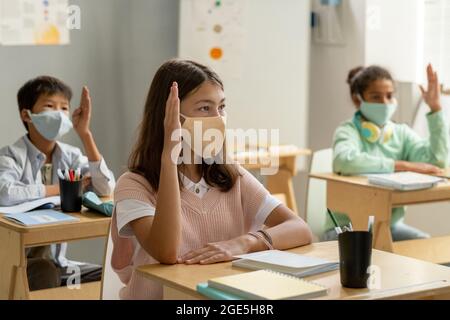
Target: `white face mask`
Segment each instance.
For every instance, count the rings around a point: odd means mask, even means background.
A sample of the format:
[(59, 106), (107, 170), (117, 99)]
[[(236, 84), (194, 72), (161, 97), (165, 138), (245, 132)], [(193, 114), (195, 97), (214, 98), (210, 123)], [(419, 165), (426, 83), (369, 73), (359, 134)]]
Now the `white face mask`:
[(194, 118), (185, 116), (181, 114), (180, 115), (185, 120), (181, 128), (185, 130), (183, 134), (183, 141), (193, 150), (196, 155), (201, 157), (204, 159), (213, 159), (222, 152), (225, 140), (226, 120), (226, 116), (208, 117), (200, 117)]
[(28, 110), (28, 113), (34, 126), (39, 133), (46, 139), (50, 141), (54, 141), (66, 134), (73, 128), (73, 124), (69, 118), (64, 112), (60, 111), (47, 111), (37, 114), (32, 114), (30, 110)]

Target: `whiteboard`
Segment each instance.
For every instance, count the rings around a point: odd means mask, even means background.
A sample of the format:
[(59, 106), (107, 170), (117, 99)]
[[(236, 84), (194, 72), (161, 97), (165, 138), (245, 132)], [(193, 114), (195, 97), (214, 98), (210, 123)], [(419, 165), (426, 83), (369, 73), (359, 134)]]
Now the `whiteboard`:
[[(224, 82), (227, 99), (228, 123), (230, 128), (280, 129), (280, 144), (294, 144), (300, 147), (307, 147), (309, 61), (310, 41), (310, 0), (304, 0), (229, 0), (222, 0), (218, 9), (215, 0), (181, 0), (179, 48), (179, 58), (192, 59), (212, 67), (220, 76)], [(211, 52), (215, 48), (220, 48), (220, 52)]]

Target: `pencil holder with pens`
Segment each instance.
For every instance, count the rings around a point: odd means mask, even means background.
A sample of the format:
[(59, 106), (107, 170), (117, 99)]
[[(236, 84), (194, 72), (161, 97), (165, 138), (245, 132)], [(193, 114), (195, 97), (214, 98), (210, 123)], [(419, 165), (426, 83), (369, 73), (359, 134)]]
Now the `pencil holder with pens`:
[(63, 212), (80, 212), (82, 208), (82, 191), (83, 193), (82, 177), (78, 170), (58, 170), (61, 204), (61, 208)]

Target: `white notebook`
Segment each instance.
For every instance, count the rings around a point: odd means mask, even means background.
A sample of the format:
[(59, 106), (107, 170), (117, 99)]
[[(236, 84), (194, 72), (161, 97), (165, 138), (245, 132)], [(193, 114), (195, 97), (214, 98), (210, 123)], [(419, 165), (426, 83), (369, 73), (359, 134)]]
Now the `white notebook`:
[(370, 184), (391, 188), (402, 191), (410, 191), (428, 189), (432, 188), (436, 186), (440, 183), (445, 181), (445, 179), (438, 177), (427, 175), (410, 172), (398, 172), (400, 173), (386, 174), (374, 174), (366, 175), (368, 178)]
[(276, 250), (269, 250), (234, 257), (239, 259), (232, 262), (232, 266), (252, 270), (262, 270), (266, 269), (293, 275), (298, 277), (309, 276), (318, 273), (326, 272), (338, 269), (338, 262), (334, 262), (322, 259), (297, 254)]
[(55, 197), (50, 197), (39, 199), (33, 201), (25, 202), (21, 204), (13, 206), (5, 207), (0, 207), (0, 213), (5, 214), (11, 214), (27, 212), (38, 208), (46, 205), (46, 209), (51, 208), (53, 208), (60, 205), (61, 204), (60, 197), (61, 196), (53, 196)]

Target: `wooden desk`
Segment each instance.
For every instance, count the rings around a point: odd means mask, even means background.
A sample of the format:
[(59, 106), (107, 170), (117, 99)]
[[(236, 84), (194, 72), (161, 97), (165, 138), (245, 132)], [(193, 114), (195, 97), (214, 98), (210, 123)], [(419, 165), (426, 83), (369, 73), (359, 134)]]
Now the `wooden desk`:
[(367, 230), (368, 218), (372, 215), (376, 217), (374, 229), (374, 248), (381, 250), (403, 254), (436, 263), (450, 262), (450, 238), (444, 238), (428, 240), (418, 240), (394, 243), (390, 229), (392, 208), (408, 205), (420, 204), (450, 200), (450, 182), (445, 182), (434, 188), (418, 191), (404, 192), (377, 186), (369, 185), (367, 177), (346, 177), (333, 174), (310, 174), (312, 178), (324, 180), (327, 182), (327, 207), (336, 212), (346, 213), (350, 217), (355, 230)]
[[(277, 146), (266, 152), (248, 153), (248, 152), (236, 154), (233, 158), (249, 171), (271, 168), (278, 163), (278, 172), (274, 175), (266, 175), (266, 187), (270, 193), (274, 195), (281, 194), (285, 196), (287, 208), (288, 207), (295, 212), (298, 213), (297, 205), (295, 200), (295, 196), (292, 179), (297, 173), (297, 157), (302, 156), (309, 156), (312, 154), (311, 150), (300, 149), (294, 146)], [(278, 161), (273, 160), (278, 159)]]
[[(373, 250), (372, 263), (381, 269), (381, 289), (372, 291), (365, 289), (351, 289), (343, 288), (340, 283), (340, 276), (338, 270), (307, 278), (306, 279), (323, 285), (329, 288), (329, 294), (319, 299), (343, 300), (352, 299), (450, 299), (450, 268), (396, 255), (390, 253)], [(212, 265), (203, 266), (197, 265), (192, 266), (182, 265), (175, 265), (171, 266), (157, 265), (144, 266), (138, 269), (146, 278), (159, 282), (164, 285), (164, 299), (207, 299), (196, 291), (196, 285), (201, 282), (205, 282), (212, 278), (248, 272), (248, 270), (233, 268), (230, 262)], [(338, 249), (337, 242), (325, 242), (291, 250), (291, 252), (326, 259), (333, 261), (338, 261)]]
[(84, 239), (88, 239), (108, 236), (109, 227), (111, 219), (100, 214), (94, 213), (85, 210), (80, 213), (70, 214), (80, 219), (79, 221), (66, 223), (32, 227), (25, 227), (9, 221), (0, 216), (0, 241), (1, 245), (0, 256), (0, 299), (46, 299), (50, 298), (57, 299), (100, 299), (100, 282), (84, 284), (81, 285), (81, 289), (77, 290), (70, 290), (64, 287), (59, 288), (30, 292), (27, 278), (25, 248), (66, 242)]

